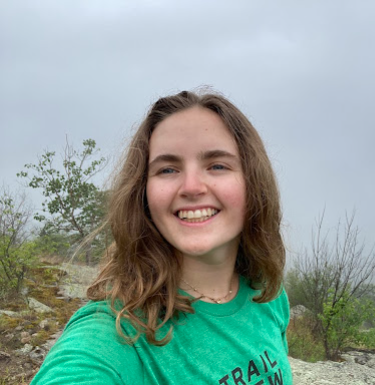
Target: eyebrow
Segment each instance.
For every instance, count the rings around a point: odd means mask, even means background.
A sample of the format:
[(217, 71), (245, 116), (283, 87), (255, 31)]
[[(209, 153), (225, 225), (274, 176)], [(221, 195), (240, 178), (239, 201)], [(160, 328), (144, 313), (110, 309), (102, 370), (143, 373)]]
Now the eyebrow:
[[(199, 159), (204, 161), (219, 158), (224, 158), (237, 159), (239, 158), (235, 155), (229, 152), (222, 150), (210, 150), (212, 151), (208, 151), (199, 153)], [(182, 163), (183, 159), (179, 156), (174, 154), (162, 154), (153, 159), (149, 164), (150, 169), (154, 164), (162, 162), (181, 163)]]
[(154, 164), (164, 162), (178, 163), (182, 162), (182, 158), (179, 156), (172, 154), (163, 154), (159, 155), (149, 163), (149, 168), (151, 168)]
[(199, 158), (202, 160), (208, 160), (218, 158), (226, 158), (235, 159), (239, 158), (235, 155), (231, 153), (224, 150), (210, 150), (212, 151), (203, 152), (199, 154)]

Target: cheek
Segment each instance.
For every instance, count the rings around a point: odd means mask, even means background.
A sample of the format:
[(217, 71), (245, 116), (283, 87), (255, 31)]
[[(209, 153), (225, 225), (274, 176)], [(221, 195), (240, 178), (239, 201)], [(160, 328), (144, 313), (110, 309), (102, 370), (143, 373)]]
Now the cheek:
[(169, 195), (167, 189), (159, 184), (149, 182), (146, 187), (146, 192), (147, 200), (151, 216), (152, 216), (154, 220), (156, 216), (163, 212), (167, 208), (169, 200)]
[(239, 211), (243, 212), (245, 211), (246, 201), (246, 192), (245, 183), (241, 181), (237, 181), (232, 184), (229, 184), (227, 188), (223, 191), (223, 195), (229, 207), (232, 207), (235, 211)]
[(157, 210), (157, 204), (156, 206), (157, 196), (157, 191), (153, 185), (152, 183), (147, 183), (146, 188), (146, 194), (148, 205), (150, 211), (151, 217), (154, 217), (155, 213), (155, 210)]

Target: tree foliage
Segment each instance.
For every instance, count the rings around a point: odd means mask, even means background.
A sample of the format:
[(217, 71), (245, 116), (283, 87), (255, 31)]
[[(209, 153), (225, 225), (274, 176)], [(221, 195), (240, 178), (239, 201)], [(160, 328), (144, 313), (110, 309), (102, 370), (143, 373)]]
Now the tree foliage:
[(363, 299), (359, 299), (355, 297), (350, 298), (349, 291), (345, 292), (337, 302), (333, 304), (334, 298), (334, 289), (330, 289), (326, 300), (323, 305), (323, 313), (318, 315), (321, 322), (323, 333), (323, 343), (326, 351), (331, 359), (337, 359), (342, 348), (355, 345), (368, 346), (373, 344), (375, 340), (369, 340), (369, 334), (361, 329), (364, 321), (375, 316), (375, 307), (373, 302)]
[(45, 226), (39, 230), (37, 237), (35, 238), (38, 245), (39, 250), (39, 255), (42, 257), (47, 256), (56, 255), (63, 258), (67, 256), (70, 248), (70, 240), (68, 235), (64, 233), (60, 232), (55, 232), (53, 228), (52, 229)]
[(366, 249), (366, 245), (360, 241), (358, 227), (354, 224), (354, 214), (345, 218), (344, 224), (339, 223), (333, 237), (329, 238), (330, 232), (323, 232), (323, 224), (324, 214), (319, 220), (313, 233), (311, 249), (301, 253), (295, 262), (294, 267), (287, 275), (286, 284), (292, 305), (301, 304), (308, 308), (313, 314), (315, 321), (313, 328), (314, 334), (320, 337), (324, 344), (327, 358), (337, 358), (338, 352), (351, 341), (359, 341), (359, 327), (369, 319), (371, 313), (375, 307), (374, 301), (367, 299), (373, 288), (371, 282), (375, 276), (375, 255), (374, 248)]
[[(26, 170), (19, 173), (19, 177), (27, 178), (29, 188), (41, 189), (45, 198), (42, 204), (42, 212), (37, 213), (34, 218), (39, 221), (44, 223), (45, 228), (56, 233), (64, 232), (70, 235), (73, 244), (80, 242), (89, 234), (99, 227), (102, 222), (105, 212), (107, 194), (99, 189), (92, 179), (105, 165), (106, 161), (104, 157), (98, 157), (98, 152), (95, 141), (91, 139), (83, 140), (83, 147), (81, 151), (77, 151), (67, 141), (64, 150), (61, 163), (56, 167), (56, 152), (46, 151), (38, 158), (37, 164), (30, 163), (25, 165)], [(88, 243), (86, 251), (86, 263), (91, 264), (91, 249), (92, 243)]]
[(18, 293), (21, 289), (24, 278), (27, 271), (34, 262), (37, 248), (36, 243), (28, 239), (29, 235), (28, 228), (28, 222), (31, 214), (31, 210), (26, 203), (26, 199), (24, 194), (12, 194), (4, 187), (0, 193), (0, 278), (1, 294), (14, 290)]

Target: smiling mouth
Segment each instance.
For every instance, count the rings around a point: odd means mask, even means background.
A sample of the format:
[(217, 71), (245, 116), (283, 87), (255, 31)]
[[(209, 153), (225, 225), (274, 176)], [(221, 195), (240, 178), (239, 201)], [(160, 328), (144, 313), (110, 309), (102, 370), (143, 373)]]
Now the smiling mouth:
[(190, 223), (201, 222), (202, 222), (218, 214), (219, 210), (210, 208), (204, 208), (206, 209), (193, 210), (195, 211), (189, 210), (181, 210), (176, 213), (176, 217), (177, 216), (182, 220)]

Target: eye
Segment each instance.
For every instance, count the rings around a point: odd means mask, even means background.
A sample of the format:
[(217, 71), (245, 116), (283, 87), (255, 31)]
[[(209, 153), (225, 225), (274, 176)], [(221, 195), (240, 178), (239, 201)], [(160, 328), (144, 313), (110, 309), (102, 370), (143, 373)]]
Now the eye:
[(160, 169), (159, 174), (171, 174), (176, 172), (177, 171), (172, 168), (165, 168), (161, 170)]
[(228, 168), (221, 164), (215, 164), (211, 166), (211, 169), (214, 170), (224, 170)]

